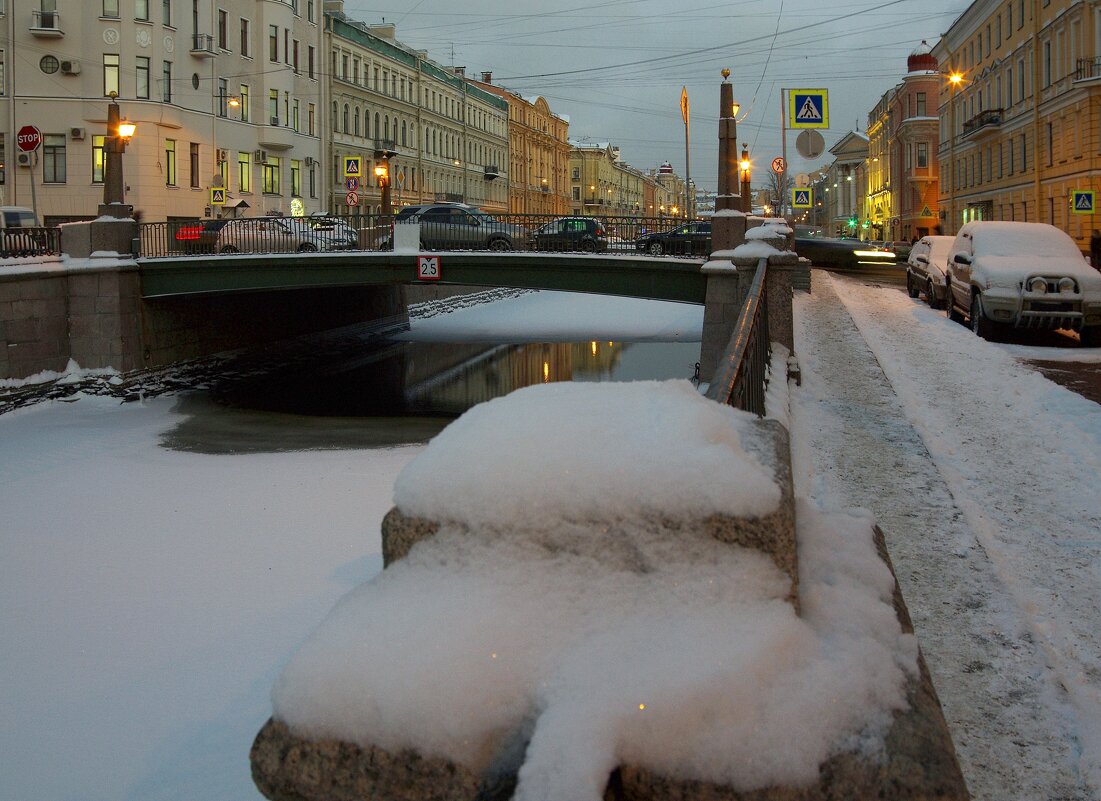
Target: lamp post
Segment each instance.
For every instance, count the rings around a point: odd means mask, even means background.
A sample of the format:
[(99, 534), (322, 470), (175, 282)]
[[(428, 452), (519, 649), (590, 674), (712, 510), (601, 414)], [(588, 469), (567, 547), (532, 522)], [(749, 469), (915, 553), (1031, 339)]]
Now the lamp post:
[(743, 148), (741, 154), (740, 168), (741, 176), (741, 210), (747, 214), (751, 212), (752, 208), (750, 180), (750, 175), (751, 165), (747, 143), (743, 143)]
[(384, 218), (390, 217), (391, 213), (390, 185), (389, 168), (389, 157), (383, 156), (381, 160), (374, 169), (379, 186), (381, 190), (380, 207), (380, 216)]
[(125, 151), (126, 146), (136, 131), (135, 125), (120, 118), (120, 109), (115, 99), (117, 95), (111, 92), (111, 101), (108, 106), (107, 127), (104, 151), (104, 188), (103, 203), (99, 211), (100, 216), (107, 216), (127, 218), (131, 216), (132, 208), (124, 204), (124, 185), (122, 155)]
[[(949, 89), (949, 130), (950, 146), (948, 178), (948, 197), (949, 201), (948, 218), (949, 230), (944, 233), (955, 232), (955, 195), (956, 165), (954, 157), (956, 134), (956, 109), (955, 96), (963, 80), (963, 75), (956, 70), (948, 75)], [(944, 175), (943, 168), (940, 175)]]

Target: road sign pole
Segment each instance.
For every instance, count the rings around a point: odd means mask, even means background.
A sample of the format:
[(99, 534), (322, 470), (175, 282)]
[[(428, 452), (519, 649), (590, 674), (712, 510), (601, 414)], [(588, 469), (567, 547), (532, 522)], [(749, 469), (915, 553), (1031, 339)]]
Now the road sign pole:
[[(788, 90), (781, 88), (781, 125), (782, 155), (785, 165), (787, 164), (787, 141), (786, 137), (787, 133), (787, 94)], [(784, 177), (786, 173), (777, 174), (779, 217), (786, 217), (786, 208), (787, 200), (785, 193)]]

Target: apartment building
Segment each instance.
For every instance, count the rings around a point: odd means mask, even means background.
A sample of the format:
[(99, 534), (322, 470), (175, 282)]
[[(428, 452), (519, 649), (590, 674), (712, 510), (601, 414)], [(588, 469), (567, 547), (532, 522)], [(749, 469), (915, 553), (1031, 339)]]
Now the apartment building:
[[(373, 168), (384, 155), (388, 156), (393, 207), (433, 201), (466, 202), (492, 212), (508, 211), (508, 102), (467, 80), (461, 68), (445, 67), (430, 59), (425, 51), (413, 49), (398, 41), (394, 24), (370, 25), (349, 19), (343, 14), (343, 3), (330, 0), (326, 6), (326, 43), (332, 76), (329, 103), (331, 135), (325, 145), (325, 158), (329, 168), (325, 194), (332, 208), (339, 213), (378, 212), (382, 195)], [(348, 193), (343, 168), (345, 157), (357, 156), (366, 167), (359, 191), (359, 207), (347, 206)]]
[[(309, 213), (323, 208), (319, 184), (322, 12), (319, 0), (35, 0), (26, 4), (0, 3), (0, 60), (2, 79), (0, 152), (3, 164), (2, 203), (37, 207), (45, 222), (93, 218), (103, 197), (104, 151), (108, 103), (115, 96), (122, 117), (138, 126), (123, 158), (125, 200), (147, 221), (215, 215), (227, 210), (210, 205), (212, 186), (229, 190), (229, 209), (249, 209), (251, 213)], [(34, 154), (18, 154), (12, 146), (17, 130), (31, 124), (42, 132), (42, 145)]]
[[(1070, 233), (1084, 250), (1091, 230), (1099, 225), (1091, 215), (1074, 214), (1070, 207), (1073, 190), (1097, 190), (1101, 171), (1101, 121), (1097, 99), (1101, 92), (1101, 5), (1093, 0), (976, 0), (952, 25), (934, 49), (943, 76), (939, 97), (940, 147), (940, 214), (945, 233), (953, 233), (965, 222), (978, 219), (1039, 221), (1052, 224)], [(948, 76), (959, 75), (958, 83)]]
[(571, 213), (575, 214), (607, 216), (643, 216), (644, 193), (644, 176), (640, 171), (621, 161), (619, 148), (608, 143), (583, 143), (573, 142), (571, 146), (570, 165)]
[(552, 111), (546, 99), (540, 96), (528, 98), (492, 83), (492, 72), (482, 72), (480, 81), (469, 80), (477, 87), (505, 99), (508, 104), (509, 158), (509, 211), (521, 214), (567, 214), (570, 208), (569, 177), (570, 144), (568, 138), (569, 119)]

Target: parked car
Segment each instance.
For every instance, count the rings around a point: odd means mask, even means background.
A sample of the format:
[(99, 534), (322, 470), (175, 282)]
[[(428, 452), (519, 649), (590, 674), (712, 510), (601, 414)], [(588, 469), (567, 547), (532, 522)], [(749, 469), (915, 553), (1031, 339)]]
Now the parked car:
[(636, 239), (636, 248), (640, 251), (655, 255), (672, 254), (709, 255), (711, 251), (711, 234), (712, 230), (710, 221), (693, 221), (666, 231), (647, 233)]
[(16, 206), (0, 206), (0, 256), (19, 256), (34, 255), (49, 252), (47, 229), (42, 228), (33, 210), (29, 208)]
[(912, 242), (898, 240), (900, 241), (888, 241), (884, 242), (884, 249), (894, 253), (900, 259), (906, 259), (910, 255), (912, 248)]
[(320, 215), (283, 218), (283, 221), (299, 232), (313, 235), (325, 241), (327, 245), (321, 250), (349, 249), (358, 247), (358, 234), (347, 222), (331, 217)]
[[(439, 203), (404, 207), (395, 217), (395, 224), (416, 222), (420, 224), (420, 238), (422, 247), (433, 250), (444, 250), (453, 249), (508, 251), (529, 248), (530, 232), (522, 226), (502, 221), (473, 206), (456, 203)], [(389, 247), (389, 236), (383, 243), (383, 247)]]
[(910, 297), (915, 299), (923, 292), (929, 306), (934, 309), (942, 309), (945, 297), (945, 277), (947, 270), (947, 262), (955, 237), (949, 236), (930, 235), (921, 238), (912, 248), (907, 259), (907, 290)]
[(214, 247), (216, 253), (238, 253), (309, 252), (342, 250), (350, 247), (348, 242), (318, 231), (311, 230), (305, 225), (294, 222), (293, 218), (267, 217), (226, 219), (217, 232)]
[(994, 338), (1005, 328), (1073, 329), (1079, 332), (1082, 344), (1089, 347), (1101, 347), (1101, 273), (1089, 266), (1073, 240), (1063, 231), (1044, 223), (980, 221), (965, 224), (959, 231), (951, 247), (946, 276), (946, 311), (951, 319), (961, 322), (968, 318), (976, 334), (987, 339)]
[(589, 217), (563, 217), (551, 221), (531, 232), (531, 245), (534, 250), (600, 252), (607, 252), (609, 241), (606, 229), (602, 221)]

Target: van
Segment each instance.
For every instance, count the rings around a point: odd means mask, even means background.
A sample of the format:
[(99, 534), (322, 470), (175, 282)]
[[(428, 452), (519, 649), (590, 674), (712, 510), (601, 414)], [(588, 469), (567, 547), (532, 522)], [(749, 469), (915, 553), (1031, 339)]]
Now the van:
[(30, 256), (46, 254), (55, 251), (50, 246), (50, 237), (46, 229), (40, 227), (35, 214), (31, 209), (15, 206), (0, 206), (0, 258)]
[(0, 228), (8, 229), (13, 228), (33, 228), (40, 227), (35, 214), (31, 209), (17, 206), (0, 206)]

